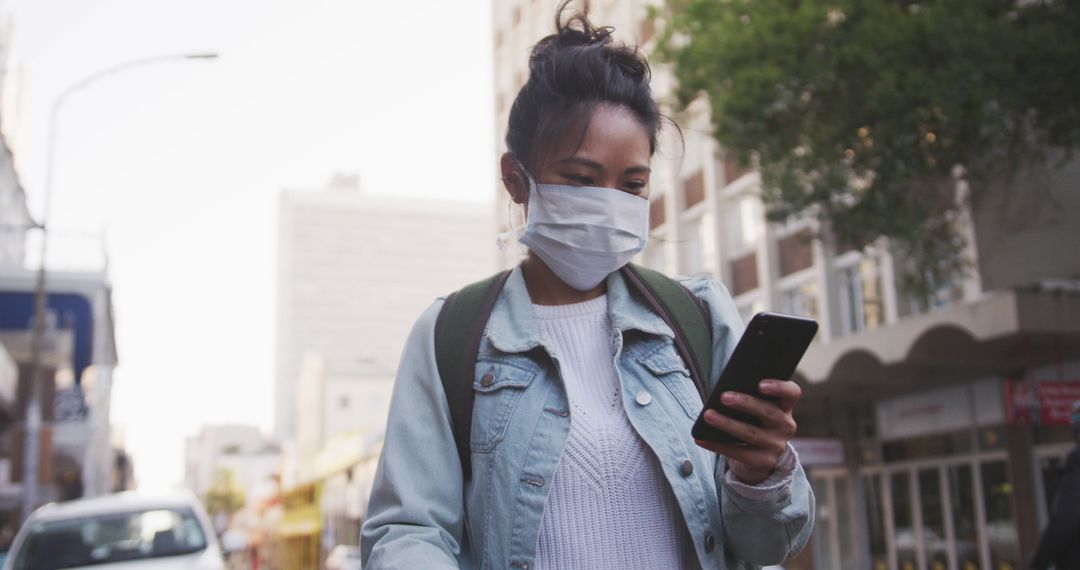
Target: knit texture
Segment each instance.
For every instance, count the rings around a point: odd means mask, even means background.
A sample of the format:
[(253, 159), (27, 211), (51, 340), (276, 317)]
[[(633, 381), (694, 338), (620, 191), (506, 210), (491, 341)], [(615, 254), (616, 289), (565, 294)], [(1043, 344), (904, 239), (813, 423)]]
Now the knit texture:
[(533, 305), (540, 324), (542, 342), (552, 350), (558, 362), (571, 407), (571, 427), (565, 449), (556, 469), (540, 527), (535, 568), (540, 570), (578, 568), (603, 569), (685, 569), (693, 558), (693, 548), (674, 497), (655, 456), (632, 427), (622, 405), (614, 357), (613, 328), (608, 316), (607, 297), (603, 296), (583, 303), (555, 306)]

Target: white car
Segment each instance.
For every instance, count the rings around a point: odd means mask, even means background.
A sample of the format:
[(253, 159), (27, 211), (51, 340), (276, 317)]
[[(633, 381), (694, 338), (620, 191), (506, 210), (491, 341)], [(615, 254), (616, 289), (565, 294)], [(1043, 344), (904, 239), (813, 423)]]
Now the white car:
[(225, 570), (222, 554), (208, 517), (198, 500), (188, 492), (161, 496), (128, 492), (107, 496), (46, 505), (36, 510), (16, 535), (3, 566), (3, 570), (51, 570), (85, 568), (97, 570)]

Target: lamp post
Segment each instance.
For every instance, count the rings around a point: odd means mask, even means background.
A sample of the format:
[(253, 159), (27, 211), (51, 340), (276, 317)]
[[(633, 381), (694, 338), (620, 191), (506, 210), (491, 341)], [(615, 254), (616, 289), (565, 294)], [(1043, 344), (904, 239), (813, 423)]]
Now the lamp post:
[(50, 213), (56, 136), (59, 111), (72, 95), (102, 79), (140, 67), (166, 62), (189, 60), (213, 60), (219, 56), (215, 53), (196, 53), (159, 56), (125, 62), (96, 72), (84, 78), (63, 91), (54, 101), (50, 111), (42, 210), (39, 224), (41, 235), (39, 255), (39, 265), (36, 276), (35, 292), (34, 324), (31, 338), (30, 371), (30, 392), (25, 419), (25, 439), (22, 481), (22, 521), (26, 520), (36, 507), (38, 500), (38, 486), (40, 433), (43, 425), (42, 396), (43, 349), (47, 293), (46, 288), (46, 256), (48, 236), (48, 218)]

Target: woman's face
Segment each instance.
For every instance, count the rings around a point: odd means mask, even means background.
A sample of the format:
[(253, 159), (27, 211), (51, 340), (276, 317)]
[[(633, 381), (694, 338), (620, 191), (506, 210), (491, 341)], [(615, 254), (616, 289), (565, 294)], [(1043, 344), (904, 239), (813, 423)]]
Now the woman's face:
[[(649, 138), (645, 129), (632, 112), (622, 107), (602, 104), (597, 106), (582, 137), (579, 129), (569, 129), (567, 133), (546, 156), (546, 160), (538, 166), (537, 183), (611, 188), (647, 199), (649, 195), (650, 160), (651, 156)], [(523, 186), (512, 159), (508, 155), (503, 158), (503, 175), (512, 198), (518, 204), (527, 200), (527, 186)], [(514, 171), (508, 172), (508, 165)]]

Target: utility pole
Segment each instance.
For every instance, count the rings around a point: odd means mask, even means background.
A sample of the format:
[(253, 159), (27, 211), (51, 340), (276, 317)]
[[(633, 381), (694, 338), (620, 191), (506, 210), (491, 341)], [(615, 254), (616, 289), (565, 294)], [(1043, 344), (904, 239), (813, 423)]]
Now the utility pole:
[(25, 421), (25, 440), (22, 482), (22, 521), (26, 520), (37, 506), (39, 499), (38, 476), (39, 472), (41, 431), (44, 426), (42, 405), (43, 393), (43, 350), (47, 303), (46, 258), (49, 228), (47, 222), (50, 213), (58, 114), (63, 105), (72, 95), (98, 80), (138, 67), (170, 61), (191, 60), (213, 60), (219, 56), (215, 53), (200, 53), (159, 56), (127, 62), (96, 72), (82, 79), (61, 93), (54, 101), (50, 111), (42, 210), (39, 225), (41, 236), (35, 286), (34, 323), (31, 336), (30, 389)]

